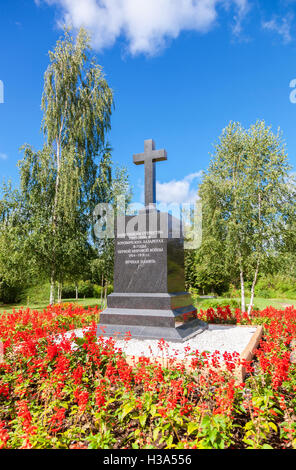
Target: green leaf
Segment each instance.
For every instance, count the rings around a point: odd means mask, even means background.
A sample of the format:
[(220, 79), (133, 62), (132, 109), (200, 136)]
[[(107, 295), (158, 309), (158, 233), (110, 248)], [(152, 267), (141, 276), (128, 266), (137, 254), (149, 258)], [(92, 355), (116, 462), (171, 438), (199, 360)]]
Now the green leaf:
[(167, 440), (166, 438), (166, 443), (168, 448), (170, 448), (172, 446), (173, 442), (173, 435), (171, 434)]
[(198, 424), (194, 422), (190, 422), (188, 425), (187, 429), (187, 433), (190, 435), (192, 434), (199, 429), (199, 425)]
[(268, 423), (269, 427), (269, 428), (273, 429), (277, 434), (278, 429), (275, 423), (271, 422)]
[(134, 405), (129, 403), (127, 403), (123, 408), (121, 415), (121, 420), (122, 420), (130, 413), (134, 410)]
[(154, 403), (153, 405), (151, 405), (150, 411), (151, 417), (155, 417), (155, 416), (157, 412), (157, 407)]
[(79, 346), (84, 346), (82, 345), (86, 342), (85, 338), (76, 337), (74, 340), (75, 343)]
[(156, 441), (161, 430), (161, 429), (162, 428), (158, 427), (154, 429), (153, 432), (153, 440)]
[(138, 418), (141, 425), (143, 427), (145, 426), (147, 418), (147, 414), (143, 414), (145, 415), (140, 415)]
[(212, 429), (209, 433), (209, 438), (212, 444), (214, 444), (215, 443), (218, 432), (218, 430), (216, 429)]

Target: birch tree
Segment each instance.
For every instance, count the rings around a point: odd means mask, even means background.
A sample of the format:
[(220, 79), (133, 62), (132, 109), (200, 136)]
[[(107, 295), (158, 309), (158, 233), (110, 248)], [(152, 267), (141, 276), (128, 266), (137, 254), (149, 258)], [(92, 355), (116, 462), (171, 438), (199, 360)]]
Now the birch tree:
[(275, 252), (283, 242), (285, 232), (293, 204), (293, 192), (287, 183), (290, 169), (285, 148), (280, 131), (275, 134), (263, 121), (258, 121), (248, 129), (244, 129), (240, 123), (230, 123), (223, 132), (217, 145), (208, 170), (200, 187), (200, 193), (203, 203), (203, 224), (205, 228), (203, 239), (208, 244), (207, 236), (221, 247), (220, 264), (224, 264), (225, 271), (234, 278), (239, 275), (241, 291), (241, 310), (246, 312), (245, 293), (246, 280), (251, 280), (251, 298), (248, 307), (248, 315), (251, 312), (254, 300), (254, 292), (260, 270), (268, 262), (270, 254)]
[[(65, 30), (64, 35), (57, 43), (53, 51), (49, 52), (50, 63), (44, 76), (44, 89), (42, 98), (44, 146), (41, 151), (36, 152), (28, 145), (24, 146), (24, 158), (20, 163), (22, 192), (30, 208), (31, 234), (28, 240), (33, 252), (39, 254), (39, 260), (44, 259), (43, 265), (50, 273), (51, 290), (50, 303), (54, 303), (55, 282), (61, 282), (61, 273), (69, 261), (69, 255), (73, 259), (86, 243), (91, 222), (91, 215), (94, 208), (108, 189), (105, 181), (100, 180), (100, 164), (111, 164), (105, 159), (106, 135), (110, 128), (110, 120), (113, 104), (113, 94), (105, 78), (101, 67), (91, 55), (90, 40), (85, 30), (81, 29), (75, 39), (70, 30)], [(103, 156), (99, 161), (100, 152)]]

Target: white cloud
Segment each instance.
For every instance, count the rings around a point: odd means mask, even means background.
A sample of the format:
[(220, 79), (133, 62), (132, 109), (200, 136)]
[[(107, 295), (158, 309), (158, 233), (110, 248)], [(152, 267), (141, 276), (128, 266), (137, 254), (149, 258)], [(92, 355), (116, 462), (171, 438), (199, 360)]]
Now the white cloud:
[(181, 180), (174, 180), (165, 183), (161, 183), (157, 181), (156, 185), (156, 189), (157, 201), (161, 204), (174, 204), (193, 203), (197, 198), (197, 180), (201, 178), (202, 174), (202, 171), (198, 171), (200, 172), (193, 173), (187, 176)]
[(6, 154), (4, 153), (0, 153), (0, 160), (6, 160), (8, 158)]
[(270, 21), (263, 22), (262, 25), (263, 29), (275, 32), (281, 36), (284, 42), (284, 43), (288, 43), (292, 40), (291, 31), (293, 16), (292, 14), (288, 14), (287, 16), (280, 19), (277, 17), (272, 18)]
[[(235, 3), (236, 8), (236, 12), (234, 15), (234, 24), (232, 30), (235, 35), (239, 35), (241, 33), (242, 29), (242, 22), (245, 17), (249, 11), (250, 11), (251, 7), (249, 2), (244, 0), (237, 0)], [(233, 2), (230, 0), (225, 0), (224, 3), (227, 10), (231, 8)]]
[(97, 50), (101, 50), (114, 44), (119, 37), (125, 37), (130, 53), (134, 55), (141, 53), (149, 55), (155, 54), (165, 47), (167, 40), (177, 38), (182, 31), (191, 30), (203, 33), (211, 29), (215, 24), (218, 16), (217, 7), (220, 6), (229, 11), (233, 10), (234, 27), (232, 31), (236, 34), (240, 33), (242, 20), (249, 10), (249, 0), (35, 0), (36, 5), (40, 5), (41, 1), (45, 2), (50, 5), (56, 5), (61, 8), (61, 16), (58, 24), (70, 24), (76, 29), (83, 26), (92, 33), (93, 45)]

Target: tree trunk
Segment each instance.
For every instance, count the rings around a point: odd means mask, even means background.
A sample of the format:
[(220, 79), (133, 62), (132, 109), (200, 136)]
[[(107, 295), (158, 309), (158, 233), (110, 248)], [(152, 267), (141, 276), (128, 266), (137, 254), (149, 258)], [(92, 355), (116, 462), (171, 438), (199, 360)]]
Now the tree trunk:
[(60, 283), (58, 283), (58, 303), (61, 303), (62, 299), (62, 284)]
[(108, 285), (107, 283), (105, 287), (104, 300), (104, 308), (106, 308), (107, 302), (107, 295)]
[(254, 291), (256, 284), (259, 270), (260, 260), (258, 260), (252, 285), (251, 290), (251, 296), (249, 305), (248, 310), (248, 315), (249, 317), (253, 306), (254, 298)]
[(78, 286), (76, 282), (75, 287), (76, 300), (78, 300)]
[(244, 313), (246, 309), (245, 308), (245, 294), (244, 281), (244, 277), (242, 269), (240, 271), (241, 290), (241, 309), (242, 313)]
[[(249, 305), (248, 310), (248, 315), (249, 317), (253, 306), (254, 296), (254, 291), (257, 280), (258, 272), (259, 272), (260, 260), (260, 254), (257, 260), (256, 268), (252, 285), (251, 290), (251, 296)], [(258, 197), (258, 217), (259, 229), (261, 235), (261, 194), (259, 190)], [(261, 249), (261, 246), (258, 247)]]
[[(58, 195), (60, 175), (60, 146), (58, 140), (57, 142), (57, 155), (56, 153), (57, 161), (57, 172), (55, 188), (55, 193), (53, 211), (52, 217), (53, 227), (53, 232), (54, 238), (56, 234), (57, 222), (57, 217), (56, 210), (57, 212)], [(51, 277), (50, 298), (50, 305), (53, 305), (55, 300), (55, 296), (56, 272), (56, 260), (55, 245), (53, 248), (53, 264)]]
[(102, 276), (101, 291), (101, 307), (102, 309), (103, 296), (104, 282), (104, 277)]
[(50, 293), (50, 302), (49, 300), (50, 305), (53, 305), (55, 300), (55, 272), (53, 268), (51, 276)]

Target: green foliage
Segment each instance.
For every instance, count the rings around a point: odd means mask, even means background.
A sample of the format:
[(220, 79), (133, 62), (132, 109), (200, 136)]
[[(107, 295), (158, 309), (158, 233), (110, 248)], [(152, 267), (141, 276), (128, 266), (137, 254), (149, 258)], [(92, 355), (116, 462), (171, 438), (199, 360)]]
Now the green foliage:
[(268, 264), (270, 258), (275, 252), (283, 249), (284, 240), (289, 232), (288, 219), (290, 223), (295, 217), (295, 187), (289, 176), (290, 167), (288, 163), (285, 146), (280, 133), (275, 134), (263, 122), (257, 122), (248, 129), (244, 129), (240, 123), (231, 123), (224, 129), (217, 145), (208, 170), (203, 179), (199, 192), (202, 201), (203, 215), (203, 239), (199, 254), (198, 270), (211, 273), (219, 274), (221, 278), (241, 286), (242, 309), (245, 310), (244, 281), (252, 281), (250, 309), (252, 305), (254, 290), (259, 272)]
[[(195, 289), (202, 295), (213, 293), (219, 295), (223, 292), (228, 289), (229, 283), (229, 277), (225, 271), (224, 267), (221, 264), (219, 254), (220, 247), (217, 245), (215, 240), (209, 238), (203, 241), (202, 249), (194, 250), (189, 250), (185, 251), (185, 280), (187, 289)], [(207, 262), (207, 254), (211, 254), (211, 262)]]
[(21, 295), (20, 299), (23, 304), (25, 305), (35, 303), (33, 304), (45, 303), (43, 302), (48, 302), (50, 291), (50, 284), (49, 282), (37, 283), (36, 281), (36, 284), (32, 286), (26, 288)]
[(114, 255), (114, 241), (115, 240), (111, 239), (106, 240), (96, 241), (96, 246), (98, 247), (98, 251), (99, 255), (90, 262), (90, 277), (93, 283), (101, 285), (107, 283), (109, 284), (113, 282)]
[(213, 416), (205, 415), (202, 420), (200, 426), (199, 430), (198, 435), (197, 447), (201, 449), (223, 449), (228, 446), (232, 443), (231, 422), (228, 416), (220, 415)]
[[(94, 297), (100, 298), (103, 288), (101, 286), (94, 284), (90, 281), (80, 281), (78, 284), (78, 297), (81, 298), (96, 298)], [(76, 294), (76, 286), (69, 284), (62, 287), (62, 299), (71, 299), (75, 298)], [(107, 295), (113, 292), (113, 286), (108, 284), (107, 291)]]
[(109, 429), (104, 432), (100, 432), (94, 435), (92, 434), (87, 438), (89, 443), (88, 449), (110, 449), (116, 443), (116, 439), (115, 439), (113, 434), (110, 429)]
[(256, 296), (266, 298), (283, 298), (296, 299), (296, 279), (292, 277), (278, 274), (280, 275), (270, 275), (262, 276), (258, 281), (255, 291)]
[[(128, 189), (126, 171), (117, 169), (113, 172), (111, 155), (112, 149), (106, 141), (107, 134), (110, 129), (110, 120), (113, 107), (113, 94), (104, 76), (102, 68), (91, 54), (90, 39), (83, 27), (75, 38), (68, 29), (57, 43), (53, 51), (49, 51), (50, 63), (45, 74), (42, 102), (43, 117), (42, 128), (45, 139), (44, 147), (36, 152), (28, 145), (23, 146), (24, 158), (19, 164), (21, 180), (21, 196), (25, 208), (27, 233), (24, 248), (33, 261), (39, 274), (51, 282), (50, 303), (54, 303), (56, 282), (60, 285), (68, 281), (74, 283), (85, 278), (85, 273), (89, 268), (90, 261), (98, 255), (93, 248), (90, 236), (93, 222), (93, 212), (98, 203), (112, 203), (119, 192)], [(104, 247), (100, 247), (99, 257), (110, 259), (109, 251)]]
[(23, 208), (22, 199), (19, 191), (12, 188), (11, 183), (6, 184), (4, 183), (0, 189), (0, 301), (5, 302), (14, 302), (19, 300), (22, 291), (34, 277), (35, 271), (35, 266), (25, 248), (25, 240), (27, 233), (26, 214)]
[[(21, 293), (18, 289), (18, 294), (16, 298), (9, 301), (7, 299), (7, 303), (12, 303), (20, 301), (24, 305), (31, 304), (37, 305), (43, 303), (47, 303), (49, 298), (50, 290), (50, 282), (45, 282), (29, 287), (25, 288)], [(88, 298), (95, 298), (100, 299), (103, 290), (104, 291), (100, 285), (94, 284), (89, 280), (87, 281), (79, 281), (77, 285), (78, 287), (78, 295), (79, 299)], [(62, 288), (62, 300), (72, 299), (76, 299), (76, 287), (74, 284), (66, 283)], [(113, 292), (113, 285), (107, 285), (107, 296)]]
[[(240, 288), (240, 287), (231, 283), (229, 286), (227, 291), (223, 292), (222, 296), (225, 297), (235, 298), (239, 298), (241, 293)], [(250, 295), (250, 291), (249, 284), (248, 282), (245, 282), (245, 295), (248, 296)]]
[[(79, 282), (77, 288), (78, 286), (78, 295), (80, 298), (87, 297), (94, 297), (94, 286), (89, 282)], [(62, 288), (62, 298), (65, 299), (72, 299), (76, 297), (76, 286), (74, 285), (68, 284), (70, 285), (64, 285)]]
[(237, 300), (233, 299), (219, 300), (218, 298), (217, 300), (213, 299), (206, 299), (198, 303), (198, 308), (204, 309), (222, 307), (231, 306), (229, 307), (233, 309), (240, 308), (240, 304)]
[(20, 301), (21, 297), (22, 291), (23, 286), (21, 285), (13, 284), (15, 285), (8, 285), (5, 281), (1, 281), (0, 284), (0, 302), (7, 304), (14, 303)]

